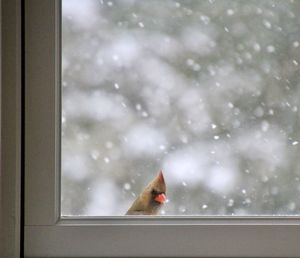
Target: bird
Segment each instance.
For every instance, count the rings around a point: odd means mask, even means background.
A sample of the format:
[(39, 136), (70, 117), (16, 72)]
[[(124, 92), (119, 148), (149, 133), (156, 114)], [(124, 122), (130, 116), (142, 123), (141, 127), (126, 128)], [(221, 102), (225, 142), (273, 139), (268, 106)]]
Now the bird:
[(163, 173), (161, 170), (158, 175), (150, 182), (133, 203), (126, 213), (126, 215), (156, 215), (158, 214), (160, 209), (167, 199), (166, 196), (166, 186), (164, 178)]

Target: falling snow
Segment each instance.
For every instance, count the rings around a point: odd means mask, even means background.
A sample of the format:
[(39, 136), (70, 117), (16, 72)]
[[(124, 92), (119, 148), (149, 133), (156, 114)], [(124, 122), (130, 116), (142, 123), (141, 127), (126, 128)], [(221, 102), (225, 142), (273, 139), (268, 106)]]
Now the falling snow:
[(123, 186), (126, 191), (127, 189), (127, 191), (131, 189), (131, 185), (129, 183), (125, 183), (124, 186)]
[(234, 204), (234, 200), (233, 199), (229, 199), (228, 202), (227, 206), (228, 205), (230, 207), (232, 207)]
[(84, 1), (62, 0), (62, 108), (61, 127), (62, 215), (123, 215), (140, 192), (161, 168), (165, 173), (168, 201), (161, 212), (162, 215), (195, 215), (199, 214), (226, 215), (300, 215), (299, 158), (299, 81), (300, 39), (296, 32), (300, 22), (296, 15), (300, 10), (300, 1), (250, 1), (165, 1), (153, 0), (150, 5), (147, 0), (131, 1), (104, 1), (94, 0)]
[(254, 43), (253, 48), (256, 52), (258, 52), (262, 49), (261, 48), (260, 44), (256, 43)]
[(272, 25), (269, 21), (265, 20), (264, 19), (263, 23), (265, 27), (269, 29), (272, 28)]
[(229, 108), (234, 108), (234, 107), (233, 103), (229, 102), (228, 105)]
[(298, 41), (294, 41), (293, 43), (293, 47), (297, 48), (298, 46), (299, 48), (300, 43)]
[(275, 51), (275, 47), (271, 45), (267, 46), (266, 50), (267, 48), (267, 52), (272, 53), (276, 52)]
[(228, 16), (232, 16), (234, 14), (234, 10), (230, 9), (229, 10), (228, 8), (227, 13)]

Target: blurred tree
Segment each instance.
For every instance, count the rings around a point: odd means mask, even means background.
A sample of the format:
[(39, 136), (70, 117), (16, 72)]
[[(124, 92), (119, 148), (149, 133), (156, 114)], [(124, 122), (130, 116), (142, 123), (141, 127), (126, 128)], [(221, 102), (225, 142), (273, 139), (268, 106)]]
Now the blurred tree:
[(170, 202), (165, 207), (163, 214), (185, 215), (189, 214), (240, 215), (291, 215), (300, 213), (299, 156), (299, 93), (300, 32), (300, 1), (289, 1), (187, 0), (183, 1), (159, 0), (62, 0), (62, 21), (62, 215), (123, 215), (136, 195), (155, 174), (162, 168), (165, 174)]

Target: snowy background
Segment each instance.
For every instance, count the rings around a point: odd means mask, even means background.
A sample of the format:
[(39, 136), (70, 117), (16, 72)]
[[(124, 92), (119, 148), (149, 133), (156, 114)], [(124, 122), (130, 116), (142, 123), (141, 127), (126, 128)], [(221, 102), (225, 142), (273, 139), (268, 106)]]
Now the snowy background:
[(299, 109), (300, 87), (300, 1), (289, 1), (187, 0), (183, 1), (161, 0), (62, 0), (62, 215), (123, 215), (138, 194), (160, 169), (164, 171), (169, 202), (165, 205), (162, 214), (169, 215), (235, 215), (300, 214), (300, 119)]

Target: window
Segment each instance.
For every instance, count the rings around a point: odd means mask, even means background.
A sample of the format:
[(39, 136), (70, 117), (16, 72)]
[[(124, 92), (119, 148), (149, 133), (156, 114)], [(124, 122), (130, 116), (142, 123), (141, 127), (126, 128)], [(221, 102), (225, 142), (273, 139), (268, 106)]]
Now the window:
[[(283, 216), (261, 216), (257, 217), (241, 216), (241, 212), (234, 216), (225, 216), (217, 217), (215, 212), (212, 216), (190, 216), (183, 212), (183, 216), (173, 216), (169, 215), (153, 217), (127, 217), (107, 216), (97, 217), (98, 212), (87, 214), (81, 212), (73, 213), (67, 211), (62, 215), (78, 215), (61, 217), (60, 197), (64, 182), (60, 180), (60, 132), (68, 133), (63, 123), (60, 129), (60, 119), (61, 115), (68, 121), (68, 113), (64, 114), (64, 103), (60, 103), (60, 71), (69, 60), (60, 59), (61, 13), (59, 1), (26, 1), (25, 15), (26, 23), (26, 154), (25, 250), (28, 257), (50, 256), (55, 257), (163, 257), (221, 257), (249, 257), (253, 256), (268, 257), (297, 256), (300, 250), (298, 244), (300, 225), (298, 216), (285, 216), (291, 214), (297, 214), (297, 205), (292, 209), (290, 203), (282, 210)], [(252, 112), (254, 119), (254, 125), (259, 124), (261, 133), (272, 129), (270, 125), (271, 121), (266, 121), (264, 115), (271, 110), (260, 102)], [(205, 68), (192, 56), (184, 56), (182, 66), (190, 78)], [(220, 124), (210, 120), (206, 126), (210, 127), (212, 142), (223, 143), (222, 137), (229, 137), (220, 128)], [(242, 55), (234, 58), (235, 62), (250, 62), (252, 55), (262, 50), (262, 46), (249, 41), (252, 53), (240, 50)], [(225, 99), (227, 104), (226, 109), (233, 111), (232, 116), (239, 116), (236, 102)], [(226, 81), (215, 81), (207, 77), (207, 85), (216, 90)], [(156, 6), (174, 5), (174, 10), (183, 6), (169, 0), (163, 3), (151, 1)], [(276, 55), (276, 45), (267, 45), (264, 51), (266, 56)], [(277, 1), (273, 2), (266, 1), (269, 5), (277, 4), (288, 13), (288, 2)], [(293, 138), (288, 141), (290, 151), (297, 150), (297, 139)], [(114, 17), (109, 8), (116, 2), (98, 2), (104, 4), (109, 17)], [(137, 20), (137, 30), (146, 29), (147, 22)], [(123, 85), (119, 82), (112, 81), (107, 84), (116, 90)], [(294, 62), (287, 64), (286, 73), (296, 66), (296, 53)], [(267, 19), (261, 26), (266, 29), (274, 25)], [(294, 51), (297, 38), (286, 40), (292, 43), (290, 51)], [(235, 14), (235, 9), (226, 9), (226, 18)], [(297, 102), (289, 102), (292, 117)], [(200, 211), (206, 210), (209, 206), (206, 202), (200, 204)], [(206, 68), (209, 73), (218, 73), (217, 67)], [(68, 4), (78, 6), (83, 1), (68, 1)], [(147, 112), (141, 109), (137, 102), (133, 107), (138, 111)], [(208, 18), (200, 15), (200, 22), (206, 23)], [(235, 1), (227, 1), (235, 6), (242, 3)], [(64, 81), (66, 74), (62, 74), (64, 83), (69, 84), (70, 80)], [(69, 85), (67, 85), (62, 88), (65, 95)], [(202, 2), (210, 6), (214, 1)], [(232, 28), (228, 26), (224, 28), (225, 33)], [(169, 142), (162, 144), (160, 140), (159, 145), (167, 146)], [(238, 26), (237, 33), (244, 30)], [(113, 56), (112, 60), (118, 62), (118, 58)], [(139, 6), (143, 1), (138, 1), (135, 6)], [(88, 73), (87, 79), (94, 79)], [(204, 54), (212, 50), (204, 49)], [(94, 1), (85, 1), (88, 5)], [(192, 40), (186, 44), (195, 44)], [(182, 9), (189, 14), (189, 9)], [(200, 43), (207, 39), (200, 38)], [(223, 203), (228, 204), (230, 198)], [(241, 195), (245, 194), (242, 187)], [(87, 217), (79, 215), (94, 215)], [(248, 72), (241, 69), (243, 74)], [(120, 2), (126, 6), (127, 2)], [(250, 81), (245, 79), (245, 84)], [(293, 95), (287, 95), (293, 99)], [(89, 70), (83, 72), (94, 72)], [(232, 79), (237, 79), (232, 75)], [(255, 76), (251, 79), (256, 80)]]
[(164, 171), (170, 201), (161, 212), (166, 215), (297, 215), (300, 211), (298, 159), (298, 115), (299, 41), (298, 28), (300, 23), (295, 14), (300, 7), (297, 2), (267, 1), (263, 3), (231, 1), (113, 1), (84, 1), (62, 0), (62, 200), (62, 215), (123, 215), (148, 180), (160, 170)]

